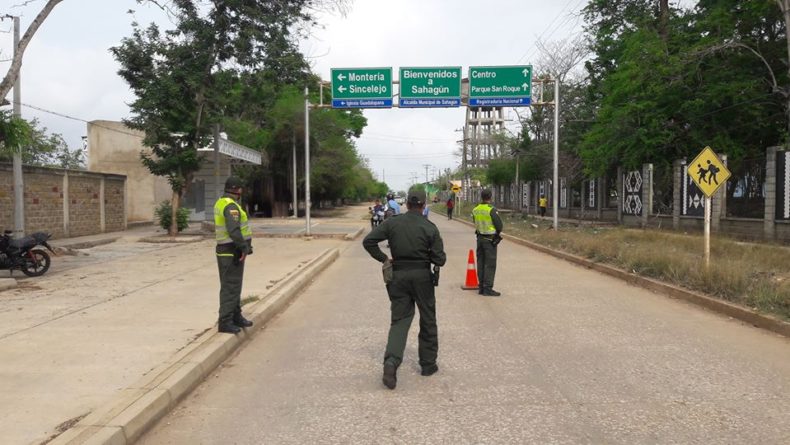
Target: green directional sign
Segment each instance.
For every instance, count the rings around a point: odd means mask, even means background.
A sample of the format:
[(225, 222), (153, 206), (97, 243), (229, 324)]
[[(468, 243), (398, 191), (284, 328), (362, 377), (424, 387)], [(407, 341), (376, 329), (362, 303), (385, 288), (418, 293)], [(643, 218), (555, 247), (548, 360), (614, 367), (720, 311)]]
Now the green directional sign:
[(461, 100), (461, 67), (401, 67), (400, 72), (400, 94), (399, 107), (459, 107)]
[(337, 108), (388, 108), (392, 106), (392, 67), (386, 68), (331, 68), (332, 100), (332, 107)]
[(528, 106), (531, 102), (531, 85), (532, 67), (527, 65), (519, 66), (469, 67), (469, 106)]

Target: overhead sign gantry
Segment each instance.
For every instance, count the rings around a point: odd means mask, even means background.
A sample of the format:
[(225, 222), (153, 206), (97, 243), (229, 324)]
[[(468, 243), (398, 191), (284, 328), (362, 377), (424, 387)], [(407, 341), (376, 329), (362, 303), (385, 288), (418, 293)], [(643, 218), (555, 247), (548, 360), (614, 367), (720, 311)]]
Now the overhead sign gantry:
[[(461, 106), (461, 84), (462, 80), (461, 67), (404, 67), (399, 70), (399, 81), (393, 81), (391, 68), (331, 68), (332, 108), (390, 108), (394, 106), (405, 108), (444, 108)], [(516, 107), (531, 105), (532, 84), (532, 65), (514, 65), (513, 66), (469, 67), (469, 85), (468, 106)], [(393, 83), (400, 84), (398, 105), (393, 105)]]
[(332, 88), (332, 108), (392, 108), (392, 67), (385, 68), (331, 68)]
[(399, 106), (405, 108), (455, 107), (459, 107), (461, 103), (461, 67), (411, 67), (400, 69), (400, 93)]

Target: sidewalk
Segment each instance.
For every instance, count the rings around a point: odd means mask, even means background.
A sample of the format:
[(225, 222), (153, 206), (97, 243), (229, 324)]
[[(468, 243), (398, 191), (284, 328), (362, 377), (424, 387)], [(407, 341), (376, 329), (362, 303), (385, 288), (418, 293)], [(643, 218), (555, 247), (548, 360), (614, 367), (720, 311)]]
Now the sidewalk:
[[(128, 395), (133, 385), (146, 378), (156, 378), (163, 365), (206, 342), (238, 341), (231, 336), (215, 333), (218, 285), (213, 239), (185, 243), (142, 243), (137, 241), (162, 232), (153, 226), (143, 226), (123, 232), (52, 241), (53, 246), (72, 249), (95, 246), (89, 261), (59, 256), (53, 258), (53, 270), (58, 262), (71, 265), (34, 280), (20, 280), (17, 288), (0, 292), (0, 426), (4, 444), (40, 444), (48, 442), (102, 407)], [(246, 303), (245, 312), (258, 316), (257, 306), (264, 305), (293, 281), (308, 282), (321, 269), (312, 267), (320, 255), (324, 268), (348, 242), (341, 239), (255, 238), (255, 253), (248, 259), (242, 296)], [(326, 255), (329, 250), (335, 250), (335, 256)], [(295, 295), (298, 287), (288, 291)]]

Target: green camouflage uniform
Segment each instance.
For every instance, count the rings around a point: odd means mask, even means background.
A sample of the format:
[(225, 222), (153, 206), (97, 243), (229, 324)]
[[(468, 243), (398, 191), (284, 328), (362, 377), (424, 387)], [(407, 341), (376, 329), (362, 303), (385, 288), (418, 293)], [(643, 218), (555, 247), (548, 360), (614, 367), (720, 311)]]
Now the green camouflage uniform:
[(381, 251), (378, 244), (383, 241), (388, 241), (392, 255), (393, 265), (392, 281), (386, 286), (391, 304), (391, 324), (384, 359), (385, 364), (389, 363), (397, 367), (402, 362), (409, 329), (415, 313), (415, 303), (420, 313), (420, 330), (418, 338), (419, 364), (424, 368), (435, 365), (438, 351), (438, 334), (436, 320), (436, 304), (430, 264), (441, 266), (445, 264), (446, 258), (440, 233), (434, 224), (422, 216), (419, 209), (413, 209), (403, 214), (386, 220), (370, 232), (363, 241), (363, 246), (373, 258), (381, 262), (387, 261), (387, 255)]

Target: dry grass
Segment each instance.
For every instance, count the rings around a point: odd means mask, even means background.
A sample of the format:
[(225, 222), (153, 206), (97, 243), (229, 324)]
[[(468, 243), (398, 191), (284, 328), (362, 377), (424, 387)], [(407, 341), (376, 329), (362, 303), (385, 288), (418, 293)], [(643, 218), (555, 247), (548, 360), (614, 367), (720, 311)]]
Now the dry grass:
[[(609, 226), (593, 227), (561, 226), (559, 231), (550, 230), (550, 222), (528, 217), (503, 215), (506, 233), (599, 262), (609, 264), (641, 275), (670, 283), (790, 320), (790, 248), (773, 245), (741, 242), (715, 234), (711, 241), (711, 268), (704, 267), (702, 235), (696, 234), (689, 235), (655, 230), (643, 230)], [(459, 217), (470, 220), (471, 207), (458, 209)], [(443, 213), (444, 205), (435, 205), (436, 213)]]

